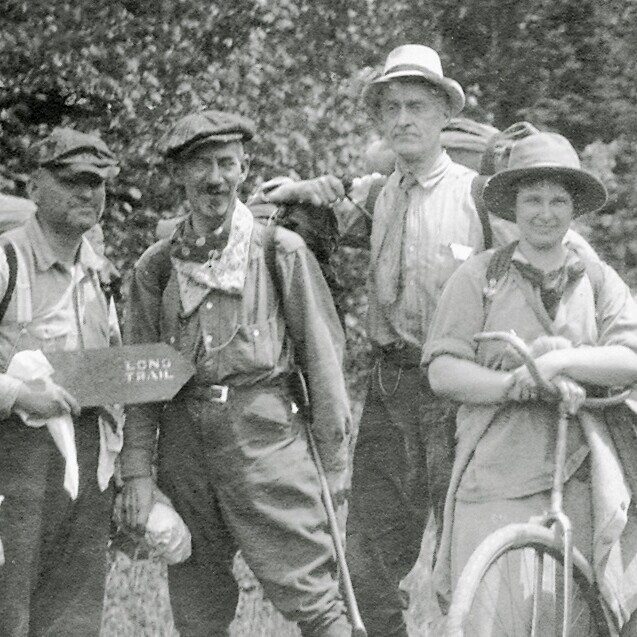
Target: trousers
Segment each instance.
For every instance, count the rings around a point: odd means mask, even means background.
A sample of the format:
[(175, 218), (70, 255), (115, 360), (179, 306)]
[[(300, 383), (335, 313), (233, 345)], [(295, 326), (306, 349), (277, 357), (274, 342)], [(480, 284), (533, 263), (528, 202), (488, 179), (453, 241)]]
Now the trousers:
[(413, 567), (418, 557), (425, 527), (431, 510), (440, 531), (445, 498), (451, 475), (456, 406), (435, 396), (418, 366), (402, 367), (399, 362), (381, 359), (377, 361), (372, 373), (364, 406), (354, 456), (351, 499), (347, 529), (347, 554), (352, 580), (362, 617), (370, 637), (407, 636), (403, 612), (409, 605), (408, 595), (398, 587), (400, 583)]
[(169, 590), (175, 623), (182, 637), (209, 637), (226, 634), (234, 615), (238, 599), (238, 589), (232, 573), (233, 558), (238, 548), (275, 606), (288, 620), (297, 622), (305, 637), (349, 637), (351, 630), (337, 583), (335, 554), (322, 501), (317, 471), (309, 452), (305, 428), (299, 414), (294, 414), (287, 391), (281, 387), (256, 387), (233, 392), (228, 402), (219, 404), (183, 392), (165, 408), (160, 427), (158, 450), (158, 483), (190, 530), (192, 537), (192, 556), (183, 563), (168, 567)]
[(100, 440), (96, 412), (88, 410), (74, 420), (80, 481), (78, 499), (72, 500), (63, 487), (65, 463), (47, 428), (29, 428), (17, 416), (0, 422), (0, 493), (6, 497), (0, 509), (0, 534), (4, 543), (6, 562), (0, 569), (0, 636), (9, 637), (98, 637), (100, 630), (107, 564), (107, 548), (112, 500), (111, 488), (100, 493), (96, 477)]

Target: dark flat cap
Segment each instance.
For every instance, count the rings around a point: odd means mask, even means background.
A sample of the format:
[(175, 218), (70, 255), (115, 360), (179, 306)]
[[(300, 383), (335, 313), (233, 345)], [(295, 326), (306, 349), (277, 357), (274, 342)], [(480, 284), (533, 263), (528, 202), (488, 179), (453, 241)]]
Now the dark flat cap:
[(86, 172), (96, 174), (104, 179), (114, 176), (119, 172), (116, 157), (99, 137), (77, 131), (70, 128), (60, 127), (54, 129), (49, 136), (33, 145), (30, 150), (33, 158), (39, 166), (52, 167), (63, 167), (75, 173)]
[(233, 141), (248, 141), (252, 139), (255, 133), (255, 124), (249, 119), (233, 113), (213, 110), (206, 110), (183, 117), (162, 137), (159, 143), (159, 149), (166, 158), (174, 158), (185, 151), (190, 151), (204, 143), (215, 142), (225, 143)]

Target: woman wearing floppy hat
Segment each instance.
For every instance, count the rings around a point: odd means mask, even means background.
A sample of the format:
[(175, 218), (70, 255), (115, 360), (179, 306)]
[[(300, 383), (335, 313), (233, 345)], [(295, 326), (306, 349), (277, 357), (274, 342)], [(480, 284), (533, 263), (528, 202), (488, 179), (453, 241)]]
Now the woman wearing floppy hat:
[[(507, 169), (491, 178), (484, 190), (485, 201), (493, 213), (518, 224), (520, 241), (495, 252), (489, 251), (469, 260), (450, 279), (437, 310), (423, 358), (429, 365), (429, 377), (433, 390), (463, 404), (458, 414), (456, 459), (446, 505), (442, 545), (434, 573), (438, 593), (447, 598), (469, 556), (487, 535), (510, 522), (523, 522), (549, 508), (555, 442), (556, 406), (539, 400), (537, 387), (518, 358), (498, 342), (475, 343), (473, 336), (480, 331), (513, 331), (532, 347), (541, 374), (557, 388), (574, 412), (585, 396), (581, 384), (624, 387), (637, 381), (637, 308), (630, 291), (613, 269), (601, 261), (582, 256), (578, 248), (563, 240), (573, 217), (599, 209), (606, 201), (605, 187), (595, 176), (581, 169), (575, 150), (563, 136), (540, 132), (513, 145)], [(636, 588), (624, 575), (637, 565), (633, 509), (612, 443), (604, 446), (606, 469), (615, 464), (618, 481), (600, 484), (601, 476), (595, 441), (610, 439), (605, 424), (596, 413), (582, 411), (569, 426), (563, 508), (573, 522), (575, 546), (595, 565), (598, 584), (620, 627), (637, 607)], [(620, 522), (609, 537), (600, 537), (601, 510), (610, 510)], [(486, 624), (477, 631), (481, 635), (499, 634)], [(521, 584), (518, 602), (525, 600)]]

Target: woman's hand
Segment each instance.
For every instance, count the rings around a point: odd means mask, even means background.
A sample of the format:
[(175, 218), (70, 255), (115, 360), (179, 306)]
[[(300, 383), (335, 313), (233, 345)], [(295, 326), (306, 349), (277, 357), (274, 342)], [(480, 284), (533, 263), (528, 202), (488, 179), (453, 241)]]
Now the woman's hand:
[(568, 414), (575, 414), (585, 401), (586, 397), (585, 389), (575, 381), (562, 374), (554, 374), (548, 381), (545, 369), (552, 371), (553, 367), (549, 365), (543, 369), (538, 366), (541, 375), (553, 389), (554, 393), (548, 393), (535, 383), (526, 366), (521, 366), (511, 373), (512, 380), (507, 393), (507, 399), (518, 402), (523, 402), (545, 398), (558, 398), (564, 405)]
[(568, 363), (569, 352), (573, 352), (570, 348), (550, 349), (534, 359), (538, 374), (544, 380), (545, 388), (540, 387), (525, 364), (512, 371), (513, 379), (507, 398), (518, 401), (523, 401), (536, 399), (542, 395), (554, 393), (548, 389), (552, 384), (553, 379), (563, 373)]
[(584, 388), (572, 379), (562, 375), (559, 375), (552, 379), (552, 383), (559, 393), (561, 402), (566, 412), (571, 415), (575, 415), (586, 399), (586, 392)]
[(539, 389), (535, 381), (531, 376), (526, 366), (523, 365), (512, 371), (510, 375), (510, 381), (508, 384), (508, 389), (506, 395), (507, 400), (518, 402), (524, 402), (537, 399), (539, 395)]

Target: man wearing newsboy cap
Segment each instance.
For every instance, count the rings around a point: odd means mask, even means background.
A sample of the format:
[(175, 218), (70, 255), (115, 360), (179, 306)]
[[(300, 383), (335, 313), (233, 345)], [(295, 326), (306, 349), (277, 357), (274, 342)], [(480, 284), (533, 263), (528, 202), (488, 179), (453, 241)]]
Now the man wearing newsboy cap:
[[(95, 409), (80, 409), (74, 397), (53, 382), (30, 383), (24, 370), (38, 361), (28, 357), (19, 374), (16, 361), (30, 350), (54, 351), (100, 348), (109, 346), (109, 311), (97, 274), (102, 262), (83, 234), (100, 220), (105, 204), (105, 180), (119, 171), (113, 154), (99, 137), (60, 127), (31, 149), (37, 167), (30, 182), (30, 194), (38, 210), (23, 225), (4, 234), (0, 252), (0, 355), (3, 372), (0, 377), (0, 493), (5, 496), (0, 515), (6, 562), (0, 569), (0, 635), (11, 637), (62, 635), (73, 637), (99, 636), (101, 622), (112, 495), (109, 488), (110, 476), (105, 468), (106, 450), (100, 446), (109, 425), (102, 421)], [(65, 416), (70, 458), (65, 461), (46, 424)]]
[(153, 495), (152, 461), (158, 432), (157, 481), (192, 533), (192, 556), (184, 563), (168, 567), (171, 604), (176, 625), (182, 637), (226, 634), (236, 610), (238, 588), (232, 573), (233, 557), (238, 548), (263, 586), (267, 596), (288, 619), (298, 622), (303, 636), (340, 637), (352, 634), (337, 584), (335, 557), (316, 468), (309, 452), (303, 412), (294, 408), (289, 383), (294, 371), (292, 357), (304, 370), (311, 399), (312, 429), (333, 495), (342, 497), (350, 427), (349, 409), (341, 363), (345, 340), (329, 292), (316, 261), (300, 237), (278, 226), (272, 232), (256, 222), (237, 194), (249, 170), (245, 146), (255, 133), (252, 121), (230, 112), (204, 111), (180, 119), (162, 139), (161, 146), (174, 182), (183, 188), (189, 212), (172, 233), (149, 248), (135, 266), (129, 294), (125, 341), (130, 343), (165, 342), (173, 345), (196, 366), (193, 380), (170, 402), (129, 408), (122, 457), (125, 517), (130, 526), (144, 528)]

